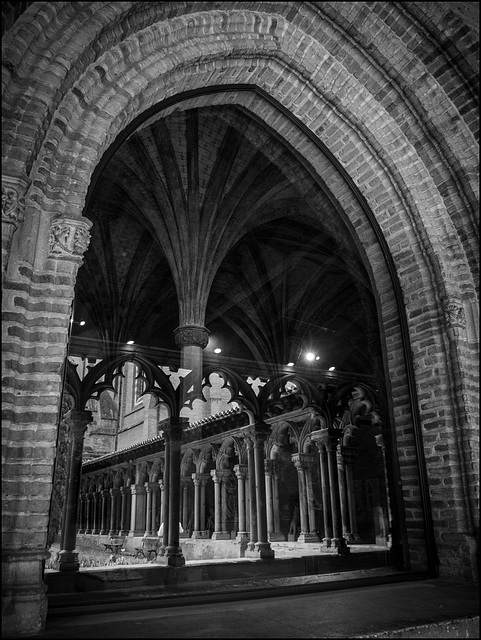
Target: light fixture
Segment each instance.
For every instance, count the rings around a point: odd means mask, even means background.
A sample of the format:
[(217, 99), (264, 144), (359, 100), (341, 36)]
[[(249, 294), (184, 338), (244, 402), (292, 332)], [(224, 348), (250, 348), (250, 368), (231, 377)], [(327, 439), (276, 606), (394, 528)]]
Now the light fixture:
[(214, 351), (214, 353), (218, 354), (222, 352), (223, 351), (219, 348), (215, 348)]
[(87, 323), (83, 320), (81, 320), (79, 323), (80, 326), (83, 326)]
[(312, 361), (315, 359), (315, 354), (311, 352), (307, 352), (305, 357), (306, 357), (307, 360)]
[(131, 340), (127, 341), (127, 344), (130, 345), (134, 344), (134, 340)]
[(316, 358), (315, 358), (317, 361), (320, 360), (320, 356), (316, 356)]
[(334, 371), (336, 367), (335, 366), (331, 366), (330, 368), (329, 366), (329, 371)]
[(288, 367), (294, 366), (294, 362), (288, 362), (286, 366), (290, 366)]

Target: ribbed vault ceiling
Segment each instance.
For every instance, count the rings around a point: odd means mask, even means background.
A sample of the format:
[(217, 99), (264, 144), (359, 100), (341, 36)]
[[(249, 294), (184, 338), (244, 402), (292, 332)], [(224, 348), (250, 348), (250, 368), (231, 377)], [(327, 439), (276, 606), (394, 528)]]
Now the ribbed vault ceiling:
[[(86, 320), (85, 326), (74, 325), (74, 334), (122, 344), (131, 339), (142, 345), (176, 350), (173, 332), (178, 325), (189, 323), (203, 324), (212, 332), (207, 351), (219, 345), (226, 356), (286, 364), (289, 360), (301, 364), (305, 350), (312, 347), (320, 357), (314, 366), (372, 373), (372, 364), (367, 343), (375, 327), (374, 301), (365, 270), (340, 217), (286, 145), (235, 105), (174, 110), (168, 116), (152, 118), (120, 144), (95, 183), (84, 214), (93, 221), (90, 246), (78, 274), (76, 294), (76, 321)], [(312, 205), (314, 191), (317, 203), (323, 202), (322, 211)]]

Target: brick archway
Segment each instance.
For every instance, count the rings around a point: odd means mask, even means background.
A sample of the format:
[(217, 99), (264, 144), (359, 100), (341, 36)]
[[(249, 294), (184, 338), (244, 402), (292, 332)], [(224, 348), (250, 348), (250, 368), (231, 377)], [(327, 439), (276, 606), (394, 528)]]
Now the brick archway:
[[(411, 446), (415, 443), (434, 483), (425, 491), (435, 497), (441, 438), (450, 442), (447, 458), (456, 479), (450, 491), (460, 525), (454, 542), (439, 528), (437, 542), (448, 575), (455, 571), (449, 556), (452, 548), (471, 546), (473, 475), (462, 452), (475, 428), (476, 322), (475, 286), (477, 250), (474, 216), (477, 197), (474, 112), (471, 41), (468, 34), (443, 36), (443, 21), (456, 24), (454, 18), (414, 6), (371, 7), (364, 3), (325, 3), (322, 9), (302, 3), (277, 3), (275, 10), (254, 2), (205, 11), (200, 3), (157, 3), (146, 8), (140, 3), (33, 3), (7, 33), (5, 41), (5, 176), (11, 179), (14, 200), (25, 196), (25, 212), (11, 221), (16, 230), (7, 251), (5, 349), (7, 367), (5, 378), (7, 458), (16, 450), (16, 434), (21, 428), (33, 444), (44, 441), (47, 467), (53, 464), (60, 384), (60, 367), (65, 355), (70, 307), (82, 249), (74, 249), (61, 260), (50, 252), (49, 241), (52, 219), (67, 220), (73, 238), (78, 231), (91, 177), (111, 145), (135, 119), (169, 98), (175, 101), (182, 92), (209, 89), (194, 99), (210, 104), (235, 103), (276, 132), (332, 197), (333, 208), (347, 219), (375, 282), (394, 407), (392, 417), (406, 466), (415, 463)], [(6, 549), (17, 549), (20, 544), (41, 556), (43, 530), (47, 530), (50, 483), (48, 470), (42, 481), (37, 524), (27, 527), (11, 505), (12, 523), (4, 540)], [(423, 514), (406, 470), (406, 501), (413, 506), (411, 523), (415, 530)], [(406, 312), (404, 321), (392, 287), (398, 279)], [(445, 64), (456, 89), (451, 91), (440, 70)], [(413, 352), (414, 374), (409, 373), (405, 350)], [(237, 85), (253, 90), (223, 92), (223, 88)], [(417, 434), (412, 432), (412, 402), (418, 425)], [(219, 27), (227, 34), (222, 42), (214, 35)], [(412, 562), (423, 564), (422, 549)], [(443, 518), (443, 506), (436, 506), (436, 517)], [(33, 463), (28, 456), (22, 462), (26, 470)]]

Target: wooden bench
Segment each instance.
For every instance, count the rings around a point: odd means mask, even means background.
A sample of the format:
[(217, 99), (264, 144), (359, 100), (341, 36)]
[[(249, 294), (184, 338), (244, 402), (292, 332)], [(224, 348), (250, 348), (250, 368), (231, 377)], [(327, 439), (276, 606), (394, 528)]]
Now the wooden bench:
[(146, 560), (156, 559), (158, 554), (158, 547), (160, 540), (159, 538), (143, 538), (141, 547), (135, 547), (134, 550), (135, 551), (134, 556), (135, 558), (142, 557), (148, 559)]
[(122, 548), (123, 548), (125, 540), (125, 536), (121, 537), (122, 536), (112, 536), (109, 543), (102, 543), (104, 547), (105, 551), (111, 551), (117, 556)]

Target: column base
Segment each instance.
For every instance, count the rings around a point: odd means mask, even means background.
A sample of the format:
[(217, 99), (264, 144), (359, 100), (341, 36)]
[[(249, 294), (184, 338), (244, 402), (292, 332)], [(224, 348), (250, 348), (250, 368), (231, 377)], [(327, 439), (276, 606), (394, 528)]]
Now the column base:
[(341, 555), (346, 555), (350, 553), (350, 549), (346, 544), (344, 538), (333, 538), (332, 541), (333, 546), (336, 548), (338, 554)]
[(36, 636), (39, 632), (44, 631), (47, 614), (47, 588), (42, 579), (42, 566), (44, 561), (50, 557), (50, 552), (45, 549), (38, 549), (26, 551), (16, 551), (9, 549), (2, 549), (2, 638)]
[(331, 548), (332, 544), (332, 540), (330, 537), (326, 537), (322, 539), (322, 546), (327, 548)]
[(262, 559), (274, 559), (275, 554), (273, 549), (271, 547), (269, 542), (257, 542), (255, 543), (249, 543), (245, 553), (245, 557), (257, 558)]
[(307, 533), (301, 532), (299, 536), (298, 537), (297, 542), (302, 543), (320, 543), (320, 539), (317, 533)]
[(193, 531), (192, 536), (193, 539), (208, 539), (209, 537), (209, 533), (207, 530), (203, 531), (199, 530), (200, 531)]
[(186, 561), (182, 553), (182, 549), (179, 547), (166, 547), (164, 555), (157, 556), (155, 563), (159, 564), (173, 567), (177, 567), (184, 566)]
[(235, 539), (237, 543), (238, 542), (242, 542), (247, 543), (249, 534), (245, 531), (238, 531), (238, 532)]
[(214, 531), (212, 535), (212, 540), (223, 540), (230, 539), (230, 534), (227, 532), (218, 532)]
[(270, 542), (279, 541), (285, 541), (285, 536), (281, 533), (276, 532), (272, 532), (268, 534), (268, 538)]
[(68, 573), (77, 572), (79, 571), (79, 551), (71, 551), (61, 550), (59, 554), (59, 571)]

